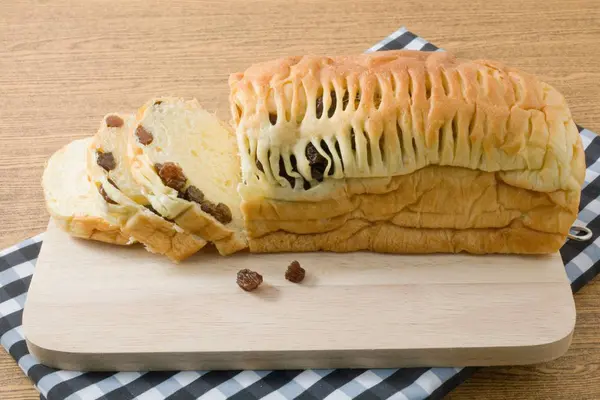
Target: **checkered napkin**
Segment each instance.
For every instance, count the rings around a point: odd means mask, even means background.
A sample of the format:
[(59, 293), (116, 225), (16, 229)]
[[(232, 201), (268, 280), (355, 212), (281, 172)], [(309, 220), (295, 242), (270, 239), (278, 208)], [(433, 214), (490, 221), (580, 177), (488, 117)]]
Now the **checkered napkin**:
[[(0, 252), (0, 341), (40, 392), (42, 400), (83, 399), (175, 399), (270, 399), (389, 399), (408, 400), (441, 398), (473, 373), (474, 368), (347, 369), (260, 371), (214, 371), (87, 373), (52, 369), (42, 365), (28, 352), (22, 332), (22, 314), (26, 296), (43, 238), (43, 234)], [(568, 241), (560, 251), (574, 292), (578, 290), (600, 272), (600, 145), (600, 136), (579, 127), (585, 149), (587, 169), (577, 224), (589, 227), (593, 232), (592, 240), (586, 242)], [(403, 48), (428, 51), (442, 50), (402, 28), (368, 50), (368, 52)]]

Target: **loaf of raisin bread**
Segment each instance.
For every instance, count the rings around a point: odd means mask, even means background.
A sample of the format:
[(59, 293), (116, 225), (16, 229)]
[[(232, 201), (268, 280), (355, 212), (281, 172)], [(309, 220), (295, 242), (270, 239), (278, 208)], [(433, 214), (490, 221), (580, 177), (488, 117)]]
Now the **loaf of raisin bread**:
[(150, 101), (138, 111), (136, 124), (129, 137), (129, 154), (132, 175), (153, 207), (160, 215), (173, 221), (186, 231), (197, 235), (213, 243), (221, 254), (226, 255), (247, 248), (237, 190), (240, 180), (240, 174), (235, 135), (232, 130), (215, 116), (201, 108), (197, 101), (177, 98), (158, 98)]
[(561, 248), (576, 217), (585, 170), (582, 142), (563, 96), (556, 89), (530, 75), (495, 62), (460, 60), (449, 54), (408, 51), (391, 51), (346, 57), (291, 57), (260, 63), (230, 77), (230, 102), (239, 148), (243, 181), (240, 185), (241, 206), (251, 252), (308, 251), (366, 251), (391, 252), (551, 253)]
[(54, 153), (47, 162), (42, 179), (42, 183), (47, 209), (59, 227), (76, 237), (123, 245), (128, 245), (136, 242), (129, 235), (121, 230), (121, 222), (118, 217), (108, 212), (105, 202), (97, 186), (90, 181), (86, 169), (86, 157), (87, 151), (93, 139), (87, 138), (73, 141)]
[(116, 216), (121, 223), (121, 230), (130, 237), (143, 244), (148, 251), (166, 256), (175, 262), (182, 261), (202, 248), (206, 245), (206, 241), (201, 238), (186, 232), (175, 224), (166, 220), (155, 212), (142, 192), (140, 186), (133, 180), (127, 155), (128, 136), (135, 125), (135, 116), (112, 113), (105, 116), (88, 150), (87, 163), (87, 170), (92, 181), (99, 189), (110, 215)]

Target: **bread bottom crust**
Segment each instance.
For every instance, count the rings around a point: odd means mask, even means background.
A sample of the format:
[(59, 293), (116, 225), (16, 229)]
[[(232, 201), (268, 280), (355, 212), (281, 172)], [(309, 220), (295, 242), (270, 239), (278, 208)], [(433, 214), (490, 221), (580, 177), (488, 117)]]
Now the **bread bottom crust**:
[(53, 219), (58, 227), (71, 235), (79, 238), (103, 242), (111, 244), (124, 245), (131, 245), (136, 241), (120, 229), (120, 227), (109, 223), (105, 220), (98, 217), (87, 216), (83, 217), (69, 217), (67, 218), (52, 214)]
[(227, 230), (223, 225), (215, 221), (213, 217), (209, 217), (201, 209), (199, 205), (192, 203), (192, 206), (175, 218), (174, 222), (186, 231), (197, 235), (213, 243), (221, 255), (228, 255), (249, 247), (244, 234), (240, 232)]
[(236, 231), (226, 238), (213, 242), (218, 251), (222, 256), (226, 256), (248, 248), (248, 243), (247, 238), (244, 232), (238, 232)]
[(528, 228), (517, 222), (502, 228), (462, 229), (437, 229), (401, 227), (387, 222), (370, 223), (363, 220), (353, 220), (347, 222), (344, 226), (329, 232), (313, 234), (297, 234), (281, 231), (268, 234), (259, 238), (249, 238), (249, 248), (252, 253), (299, 252), (312, 252), (321, 251), (340, 252), (371, 251), (383, 253), (453, 253), (466, 252), (475, 254), (498, 253), (537, 254), (553, 253), (559, 250), (566, 240), (564, 235), (536, 231)]
[(463, 251), (473, 253), (518, 253), (531, 254), (555, 252), (562, 246), (578, 211), (580, 192), (571, 191), (537, 192), (512, 186), (502, 180), (498, 174), (453, 167), (429, 166), (411, 174), (384, 178), (349, 179), (339, 183), (337, 191), (329, 198), (312, 201), (287, 201), (283, 199), (257, 197), (245, 200), (242, 204), (250, 250), (255, 252), (300, 251), (335, 251), (344, 252), (362, 250), (391, 253), (451, 253)]
[(129, 218), (122, 228), (124, 232), (143, 244), (147, 250), (153, 253), (167, 256), (169, 259), (176, 263), (184, 260), (197, 252), (205, 246), (207, 242), (201, 238), (185, 232), (180, 232), (174, 229), (174, 225), (170, 222), (158, 216), (144, 212), (138, 212)]
[(289, 201), (273, 198), (259, 198), (242, 201), (242, 210), (244, 214), (246, 231), (250, 237), (255, 238), (280, 230), (298, 234), (311, 233), (323, 233), (340, 227), (352, 219), (364, 219), (371, 222), (388, 221), (402, 227), (415, 228), (464, 229), (499, 228), (508, 226), (514, 221), (521, 221), (525, 226), (538, 231), (567, 234), (577, 215), (580, 196), (580, 192), (558, 191), (545, 193), (514, 187), (501, 180), (497, 174), (454, 167), (429, 166), (411, 174), (384, 178), (347, 179), (330, 198), (314, 201)]

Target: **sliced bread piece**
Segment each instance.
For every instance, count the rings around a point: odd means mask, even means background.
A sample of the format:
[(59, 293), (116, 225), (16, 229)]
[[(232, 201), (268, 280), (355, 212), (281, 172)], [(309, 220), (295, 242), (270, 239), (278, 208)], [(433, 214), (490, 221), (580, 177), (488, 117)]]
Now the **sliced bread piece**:
[(88, 172), (94, 184), (101, 189), (108, 211), (112, 214), (118, 216), (122, 231), (144, 245), (148, 251), (166, 256), (174, 262), (180, 262), (195, 253), (206, 245), (206, 241), (201, 238), (187, 232), (156, 214), (151, 207), (146, 207), (149, 203), (132, 177), (126, 152), (129, 133), (135, 124), (135, 115), (121, 115), (114, 113), (105, 116), (97, 133), (88, 150), (87, 165)]
[(237, 188), (241, 178), (235, 133), (214, 115), (204, 110), (195, 99), (189, 100), (178, 98), (156, 98), (145, 104), (138, 112), (136, 128), (132, 130), (129, 142), (129, 155), (131, 162), (131, 170), (135, 180), (142, 186), (144, 194), (150, 201), (151, 205), (164, 217), (174, 221), (181, 227), (214, 243), (221, 255), (231, 254), (247, 247)]
[(93, 139), (91, 137), (73, 141), (54, 153), (47, 162), (42, 179), (42, 183), (47, 209), (59, 227), (73, 236), (121, 245), (128, 245), (136, 242), (131, 237), (120, 229), (121, 224), (118, 218), (108, 212), (106, 204), (96, 186), (90, 182), (86, 169), (86, 157), (87, 151)]

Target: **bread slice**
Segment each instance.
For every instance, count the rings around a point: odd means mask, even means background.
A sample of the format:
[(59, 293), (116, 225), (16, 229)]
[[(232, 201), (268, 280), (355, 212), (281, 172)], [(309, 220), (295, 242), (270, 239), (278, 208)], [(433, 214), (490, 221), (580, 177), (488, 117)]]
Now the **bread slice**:
[(118, 218), (110, 214), (102, 197), (95, 185), (90, 182), (86, 169), (86, 153), (93, 139), (87, 138), (73, 141), (54, 153), (47, 162), (42, 179), (42, 183), (47, 209), (59, 227), (76, 237), (121, 245), (129, 245), (136, 241), (120, 229), (121, 224)]
[(241, 177), (235, 134), (214, 115), (202, 109), (197, 100), (186, 100), (179, 98), (157, 98), (150, 101), (138, 111), (137, 124), (129, 136), (129, 154), (132, 174), (155, 210), (164, 217), (174, 221), (184, 229), (214, 243), (219, 252), (224, 256), (246, 248), (247, 244), (240, 207), (240, 201), (237, 190)]
[(182, 261), (204, 247), (207, 242), (201, 238), (186, 232), (173, 223), (156, 214), (151, 207), (146, 207), (149, 203), (132, 176), (127, 155), (128, 134), (135, 125), (135, 115), (121, 115), (114, 113), (105, 116), (97, 133), (88, 149), (87, 164), (87, 170), (94, 184), (100, 188), (109, 213), (118, 216), (122, 231), (144, 245), (148, 251), (166, 256), (174, 262)]

